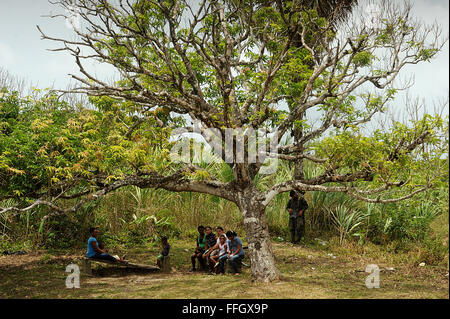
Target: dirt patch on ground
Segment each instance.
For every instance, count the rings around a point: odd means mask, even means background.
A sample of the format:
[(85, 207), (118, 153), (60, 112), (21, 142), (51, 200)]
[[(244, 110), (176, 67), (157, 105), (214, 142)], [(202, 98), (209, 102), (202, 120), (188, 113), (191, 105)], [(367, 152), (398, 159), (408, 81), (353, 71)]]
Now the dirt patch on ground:
[(35, 253), (34, 254), (18, 255), (0, 255), (0, 269), (2, 268), (15, 267), (26, 267), (27, 265), (31, 265), (37, 263), (39, 263), (40, 259), (40, 255)]
[(81, 260), (81, 257), (77, 255), (68, 255), (52, 256), (45, 253), (45, 252), (38, 251), (36, 252), (32, 252), (22, 255), (0, 255), (0, 269), (17, 268), (21, 268), (26, 269), (37, 265), (48, 264), (59, 264), (63, 263), (69, 264)]

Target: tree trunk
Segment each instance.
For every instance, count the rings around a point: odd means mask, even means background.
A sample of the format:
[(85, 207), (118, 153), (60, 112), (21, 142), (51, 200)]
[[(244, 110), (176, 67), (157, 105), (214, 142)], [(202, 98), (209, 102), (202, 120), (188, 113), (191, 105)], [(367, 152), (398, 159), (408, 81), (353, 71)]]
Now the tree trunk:
[(276, 267), (265, 213), (265, 207), (258, 198), (257, 193), (253, 192), (246, 193), (242, 197), (240, 195), (239, 206), (244, 218), (244, 224), (246, 231), (249, 250), (248, 252), (250, 257), (252, 275), (255, 280), (265, 282), (269, 282), (280, 278), (280, 273)]
[[(299, 154), (303, 154), (304, 150), (304, 146), (301, 142), (300, 144), (299, 141), (303, 136), (303, 129), (302, 127), (298, 127), (293, 129), (294, 140), (294, 144), (298, 147), (298, 149), (295, 153)], [(297, 180), (303, 180), (304, 178), (304, 173), (303, 160), (301, 157), (300, 159), (296, 159), (294, 163), (294, 179)], [(303, 120), (304, 114), (303, 112), (299, 117), (299, 120)]]

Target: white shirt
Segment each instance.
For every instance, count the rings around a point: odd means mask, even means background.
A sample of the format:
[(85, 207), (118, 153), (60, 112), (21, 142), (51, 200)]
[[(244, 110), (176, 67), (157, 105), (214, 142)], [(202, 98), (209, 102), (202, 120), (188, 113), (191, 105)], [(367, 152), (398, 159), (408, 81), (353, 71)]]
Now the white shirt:
[(226, 254), (226, 241), (223, 245), (219, 243), (219, 256)]

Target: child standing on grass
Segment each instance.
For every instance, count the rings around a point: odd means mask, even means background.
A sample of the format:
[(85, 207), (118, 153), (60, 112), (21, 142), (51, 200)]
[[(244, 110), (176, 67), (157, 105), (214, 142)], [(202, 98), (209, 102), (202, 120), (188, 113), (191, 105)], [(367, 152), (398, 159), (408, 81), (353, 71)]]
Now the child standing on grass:
[(168, 239), (166, 236), (162, 236), (164, 237), (161, 237), (162, 250), (160, 254), (157, 258), (157, 265), (160, 269), (161, 268), (161, 264), (164, 257), (168, 256), (170, 251), (170, 244), (168, 243)]

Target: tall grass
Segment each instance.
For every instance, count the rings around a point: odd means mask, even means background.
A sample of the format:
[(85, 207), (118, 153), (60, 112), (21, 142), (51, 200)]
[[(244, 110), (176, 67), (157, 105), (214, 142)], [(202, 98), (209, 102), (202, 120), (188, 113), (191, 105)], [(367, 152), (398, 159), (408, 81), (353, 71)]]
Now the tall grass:
[[(94, 225), (99, 226), (109, 239), (119, 243), (153, 241), (163, 234), (176, 237), (191, 238), (195, 236), (198, 225), (222, 226), (227, 229), (235, 230), (240, 236), (245, 236), (242, 217), (235, 204), (215, 196), (188, 192), (174, 193), (159, 189), (140, 189), (136, 187), (126, 187), (109, 194), (99, 201), (90, 203), (72, 215), (55, 217), (43, 223), (41, 218), (49, 212), (47, 208), (42, 207), (21, 215), (5, 214), (0, 216), (0, 233), (3, 247), (8, 243), (23, 241), (31, 242), (35, 245), (57, 246), (72, 247), (83, 244), (88, 236), (88, 228)], [(336, 235), (344, 238), (358, 227), (359, 237), (380, 244), (385, 244), (390, 241), (406, 238), (410, 240), (421, 241), (426, 237), (431, 221), (448, 210), (448, 185), (446, 189), (439, 189), (420, 195), (409, 201), (387, 205), (367, 204), (359, 202), (341, 193), (306, 192), (305, 197), (309, 205), (306, 215), (306, 227), (307, 237), (322, 235), (329, 237)], [(289, 197), (287, 192), (276, 196), (267, 207), (266, 213), (269, 230), (273, 236), (289, 237), (287, 205)], [(254, 179), (259, 190), (264, 191), (279, 183), (293, 178), (293, 166), (284, 161), (280, 161), (276, 175), (257, 175)], [(229, 181), (234, 177), (228, 165), (217, 163), (201, 163), (200, 165), (222, 180)], [(306, 160), (304, 167), (305, 178), (310, 178), (322, 174), (322, 170)], [(351, 223), (345, 218), (354, 213)], [(2, 203), (3, 207), (12, 203)], [(345, 222), (349, 222), (351, 226), (345, 226)]]
[(195, 193), (175, 193), (162, 190), (131, 188), (125, 188), (104, 198), (96, 214), (95, 223), (103, 226), (109, 233), (117, 235), (126, 230), (132, 230), (143, 236), (161, 235), (156, 230), (158, 221), (164, 220), (170, 233), (165, 235), (174, 235), (191, 236), (196, 230), (198, 225), (222, 226), (228, 229), (235, 229), (243, 233), (242, 220), (240, 213), (236, 206), (232, 203), (217, 197)]
[(332, 209), (327, 209), (330, 213), (332, 217), (334, 225), (339, 233), (339, 242), (341, 246), (348, 235), (352, 235), (350, 234), (367, 218), (364, 214), (357, 210), (351, 211), (348, 206), (340, 204), (335, 209), (331, 210)]

